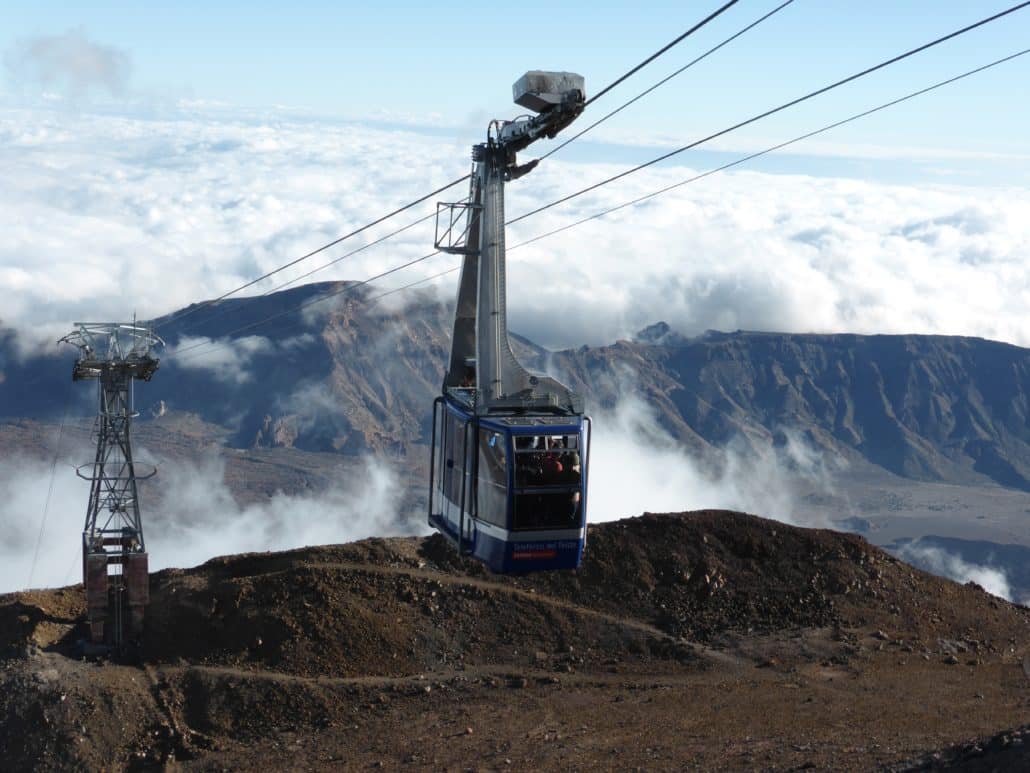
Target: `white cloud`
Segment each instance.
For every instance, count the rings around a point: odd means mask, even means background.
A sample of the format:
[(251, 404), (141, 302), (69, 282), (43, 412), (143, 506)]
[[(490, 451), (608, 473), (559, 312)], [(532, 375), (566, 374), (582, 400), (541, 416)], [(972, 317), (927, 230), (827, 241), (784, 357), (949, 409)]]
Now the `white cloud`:
[(361, 472), (345, 485), (339, 485), (311, 496), (291, 496), (278, 492), (265, 501), (245, 506), (238, 505), (223, 480), (224, 467), (220, 458), (213, 455), (195, 464), (165, 464), (160, 467), (163, 494), (147, 512), (145, 528), (152, 569), (170, 566), (187, 567), (201, 563), (214, 556), (256, 551), (283, 550), (311, 545), (344, 543), (374, 536), (395, 536), (413, 533), (400, 514), (403, 489), (393, 471), (382, 461), (365, 458)]
[(40, 36), (20, 41), (4, 57), (9, 76), (24, 86), (30, 85), (41, 88), (44, 98), (67, 96), (75, 100), (86, 97), (94, 90), (101, 89), (115, 95), (123, 93), (129, 77), (130, 67), (128, 55), (122, 50), (90, 40), (82, 29), (77, 29), (56, 35)]
[[(189, 464), (157, 458), (158, 477), (140, 484), (143, 526), (152, 571), (172, 566), (188, 568), (216, 556), (252, 551), (283, 550), (311, 545), (344, 543), (368, 537), (425, 533), (422, 519), (405, 518), (401, 511), (404, 490), (393, 470), (382, 462), (367, 457), (355, 472), (324, 492), (292, 496), (278, 492), (266, 500), (240, 506), (224, 481), (224, 460), (213, 452)], [(46, 521), (42, 520), (51, 480), (51, 460), (22, 457), (7, 458), (0, 463), (0, 526), (5, 536), (0, 546), (0, 594), (30, 587), (58, 587), (81, 581), (81, 540), (89, 483), (80, 479), (66, 459), (90, 458), (90, 450), (84, 446), (72, 450), (66, 447), (55, 468)], [(145, 450), (138, 456), (149, 458)]]
[[(256, 355), (269, 353), (275, 349), (275, 345), (267, 338), (259, 336), (243, 336), (238, 338), (213, 340), (203, 336), (183, 336), (176, 345), (167, 349), (164, 356), (173, 357), (176, 364), (184, 368), (210, 371), (217, 380), (232, 384), (242, 384), (253, 380), (253, 374), (247, 369)], [(296, 346), (305, 336), (297, 336), (284, 341), (284, 348)]]
[(0, 465), (0, 526), (5, 536), (0, 545), (0, 593), (23, 589), (28, 586), (63, 585), (78, 581), (81, 570), (81, 537), (89, 487), (88, 483), (78, 478), (67, 458), (88, 459), (90, 455), (87, 449), (81, 447), (75, 455), (65, 454), (56, 466), (52, 467), (53, 460), (21, 457), (7, 457)]
[[(628, 335), (661, 318), (687, 335), (710, 329), (746, 329), (803, 332), (928, 333), (977, 335), (1025, 345), (1030, 343), (1030, 325), (1020, 310), (1030, 296), (1030, 276), (1024, 259), (1030, 251), (1030, 195), (1024, 190), (990, 190), (889, 185), (853, 180), (740, 172), (714, 177), (511, 252), (510, 288), (531, 287), (512, 301), (513, 328), (546, 345), (598, 344)], [(519, 225), (511, 244), (689, 176), (688, 169), (658, 171), (621, 182), (618, 193), (607, 188)], [(544, 202), (570, 189), (553, 168), (540, 171)], [(521, 191), (512, 196), (511, 212), (526, 211), (534, 204)], [(604, 177), (598, 170), (576, 186)]]
[[(1027, 190), (893, 185), (853, 180), (739, 171), (717, 175), (510, 253), (509, 288), (512, 329), (550, 347), (607, 343), (663, 318), (685, 334), (736, 328), (807, 332), (954, 333), (1030, 344), (1030, 322), (1024, 313), (1030, 296), (1030, 194)], [(220, 294), (317, 247), (462, 173), (468, 149), (455, 141), (347, 124), (296, 120), (215, 118), (205, 112), (171, 113), (159, 120), (33, 110), (0, 110), (0, 163), (7, 173), (0, 197), (0, 291), (7, 297), (2, 321), (37, 339), (56, 339), (76, 320), (153, 317)], [(681, 166), (649, 169), (511, 227), (509, 245), (690, 176), (697, 170)], [(614, 165), (567, 163), (557, 157), (508, 187), (511, 217), (626, 168)], [(365, 278), (432, 251), (431, 220), (305, 280)], [(426, 214), (431, 203), (371, 230), (248, 290), (261, 293)], [(455, 265), (452, 257), (442, 255), (391, 277), (369, 293), (396, 287)], [(456, 273), (435, 281), (445, 296), (453, 295)], [(437, 198), (461, 199), (463, 184)]]
[(1010, 601), (1016, 602), (1006, 574), (1003, 570), (989, 566), (976, 564), (965, 561), (958, 555), (937, 547), (921, 544), (916, 541), (904, 545), (894, 552), (902, 559), (933, 573), (963, 584), (973, 582), (979, 585), (987, 592)]
[(789, 434), (787, 444), (776, 450), (768, 441), (739, 439), (704, 461), (676, 442), (660, 424), (651, 408), (638, 396), (627, 391), (611, 412), (595, 412), (589, 472), (588, 517), (592, 523), (613, 520), (645, 512), (680, 512), (707, 508), (744, 511), (796, 525), (826, 527), (829, 521), (800, 516), (795, 504), (799, 490), (816, 488), (831, 494), (834, 462), (812, 453), (798, 437)]

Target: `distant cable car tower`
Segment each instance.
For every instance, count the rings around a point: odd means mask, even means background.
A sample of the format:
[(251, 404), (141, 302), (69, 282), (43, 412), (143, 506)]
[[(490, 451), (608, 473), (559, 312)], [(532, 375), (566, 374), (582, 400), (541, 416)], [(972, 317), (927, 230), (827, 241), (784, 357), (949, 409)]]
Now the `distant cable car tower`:
[(464, 554), (478, 559), (497, 572), (526, 572), (579, 567), (585, 543), (590, 420), (583, 413), (583, 400), (556, 379), (527, 371), (515, 358), (507, 330), (504, 183), (529, 173), (538, 161), (518, 165), (515, 155), (540, 137), (553, 137), (581, 113), (585, 105), (584, 78), (573, 73), (530, 71), (513, 85), (514, 101), (537, 115), (490, 123), (486, 142), (473, 146), (473, 168), (469, 198), (465, 202), (438, 205), (436, 249), (464, 256), (456, 305), (450, 362), (433, 414), (428, 521)]
[[(138, 499), (137, 480), (152, 477), (157, 470), (138, 476), (129, 440), (131, 419), (137, 415), (133, 410), (133, 380), (149, 381), (159, 365), (159, 360), (151, 355), (151, 348), (164, 342), (148, 328), (126, 323), (76, 323), (77, 329), (59, 340), (78, 347), (79, 354), (72, 371), (72, 381), (97, 379), (99, 406), (95, 428), (97, 448), (91, 474), (83, 473), (84, 464), (77, 469), (77, 475), (92, 482), (83, 536), (83, 575), (91, 640), (97, 644), (106, 642), (120, 648), (127, 633), (134, 637), (141, 634), (145, 607), (149, 600), (149, 572)], [(128, 626), (124, 618), (124, 607), (128, 609)]]

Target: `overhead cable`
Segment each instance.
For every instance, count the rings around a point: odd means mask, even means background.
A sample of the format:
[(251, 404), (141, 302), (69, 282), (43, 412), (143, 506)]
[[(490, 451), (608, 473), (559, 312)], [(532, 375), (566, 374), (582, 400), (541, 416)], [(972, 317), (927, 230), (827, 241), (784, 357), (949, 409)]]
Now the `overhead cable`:
[[(508, 247), (508, 251), (520, 248), (620, 210), (634, 205), (789, 146), (897, 105), (1005, 63), (1030, 53), (1028, 48), (897, 98), (760, 151), (746, 155), (731, 162), (578, 220)], [(311, 299), (294, 309), (285, 310), (225, 335), (230, 336), (298, 310), (324, 301), (367, 284), (438, 255), (439, 250), (334, 292)], [(381, 298), (456, 271), (461, 266), (457, 266), (376, 296), (370, 300), (375, 301)], [(219, 341), (203, 341), (174, 353), (173, 357), (185, 352), (207, 346), (220, 345)]]
[(573, 193), (507, 221), (506, 226), (515, 223), (649, 167), (743, 127), (749, 125), (891, 65), (1020, 10), (1030, 5), (1030, 0), (1027, 0), (1007, 9), (868, 68), (738, 123), (720, 131), (676, 149)]
[(57, 464), (61, 453), (63, 437), (71, 406), (71, 397), (69, 397), (60, 422), (51, 468), (49, 484), (42, 514), (39, 533), (30, 569), (26, 591), (31, 589), (42, 543), (53, 493)]
[[(668, 192), (792, 145), (892, 107), (1030, 53), (1028, 48), (895, 99), (789, 140), (745, 156), (707, 171), (560, 227), (507, 247), (509, 252), (605, 216), (619, 210), (630, 207)], [(373, 302), (459, 270), (460, 265), (385, 292), (368, 300)]]
[(539, 160), (543, 160), (554, 154), (607, 120), (695, 65), (771, 17), (795, 1), (787, 0), (736, 33), (692, 60), (672, 73), (602, 117), (577, 133), (568, 138), (541, 156)]
[[(421, 218), (345, 254), (302, 275), (281, 284), (257, 296), (244, 300), (252, 300), (257, 297), (264, 297), (281, 290), (301, 280), (309, 277), (350, 257), (385, 241), (413, 227), (422, 223), (435, 216), (435, 211)], [(203, 319), (186, 326), (180, 333), (193, 329), (199, 325), (207, 323), (240, 307), (227, 307)]]
[(588, 106), (596, 100), (618, 85), (698, 30), (720, 15), (738, 2), (740, 0), (731, 0), (699, 22), (685, 32), (611, 83), (585, 102), (584, 107)]
[(457, 271), (462, 265), (458, 265), (407, 284), (384, 292), (371, 298), (367, 299), (367, 303), (371, 305), (386, 297), (396, 294), (416, 286), (433, 280)]
[(435, 211), (423, 217), (347, 253), (325, 264), (302, 275), (281, 284), (263, 293), (265, 296), (283, 289), (301, 280), (305, 279), (350, 257), (391, 238), (420, 224), (436, 216)]
[(259, 282), (299, 263), (373, 227), (398, 214), (405, 211), (470, 178), (472, 174), (467, 174), (365, 225), (318, 248), (234, 289), (216, 298), (204, 302), (183, 310), (181, 314), (174, 314), (162, 322), (162, 328), (174, 319), (178, 319), (215, 304)]
[[(415, 201), (388, 214), (309, 253), (279, 267), (220, 296), (184, 310), (179, 315), (173, 315), (162, 322), (162, 327), (173, 321), (215, 304), (284, 270), (291, 267), (408, 209), (468, 179), (472, 175), (466, 175), (438, 189)], [(731, 0), (709, 15), (610, 84), (584, 104), (589, 104), (615, 87), (736, 4), (740, 0)], [(355, 253), (350, 253), (268, 292), (274, 292), (332, 265)], [(419, 220), (407, 227), (394, 232), (366, 246), (381, 242), (422, 221)]]
[(894, 106), (1030, 53), (1029, 48), (1018, 52), (934, 84), (901, 97), (806, 133), (789, 140), (745, 156), (710, 170), (594, 214), (518, 243), (507, 248), (513, 250), (527, 245), (622, 209), (632, 206), (672, 190), (689, 184), (805, 140)]
[[(226, 333), (225, 337), (233, 336), (287, 315), (300, 311), (308, 307), (353, 290), (433, 257), (442, 253), (438, 250), (400, 265), (358, 282), (347, 284), (338, 290), (318, 296), (301, 303), (294, 307), (286, 309), (262, 319), (240, 327)], [(164, 357), (169, 358), (177, 358), (184, 353), (207, 346), (216, 344), (219, 342), (207, 341), (202, 341), (171, 353)], [(187, 360), (193, 358), (188, 357), (183, 359)]]
[[(468, 179), (472, 175), (466, 175), (431, 193), (311, 252), (277, 268), (218, 297), (189, 308), (162, 321), (162, 327), (173, 321), (215, 304), (327, 249), (366, 230), (371, 227)], [(740, 0), (731, 0), (696, 24), (603, 89), (584, 104), (588, 105), (618, 85), (736, 4)], [(431, 215), (385, 236), (360, 249), (339, 258), (321, 267), (270, 290), (265, 295), (283, 288), (322, 270), (359, 251), (389, 238), (431, 217)]]
[[(671, 156), (740, 127), (756, 121), (894, 63), (1030, 5), (1029, 0), (1006, 10), (923, 45), (863, 71), (734, 126), (601, 182), (579, 192), (562, 198), (508, 221), (506, 225), (518, 222), (584, 193), (614, 181)], [(887, 108), (956, 81), (1024, 55), (1027, 51), (1017, 53), (912, 93), (905, 96), (745, 157), (702, 174), (617, 206), (510, 247), (514, 249), (539, 240), (626, 207), (723, 170), (737, 165)], [(307, 301), (292, 309), (288, 309), (229, 332), (225, 336), (231, 336), (311, 305), (322, 302), (355, 288), (365, 285), (440, 254), (440, 251), (435, 251), (362, 281)], [(169, 356), (177, 356), (187, 351), (218, 343), (204, 341), (181, 350)]]

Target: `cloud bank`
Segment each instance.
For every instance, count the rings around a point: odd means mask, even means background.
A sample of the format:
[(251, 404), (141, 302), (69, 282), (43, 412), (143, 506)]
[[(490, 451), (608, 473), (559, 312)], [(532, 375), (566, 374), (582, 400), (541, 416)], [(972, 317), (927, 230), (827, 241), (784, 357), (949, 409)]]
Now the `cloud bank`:
[(5, 54), (4, 60), (8, 76), (23, 87), (38, 87), (79, 101), (97, 90), (113, 95), (124, 93), (130, 74), (130, 63), (128, 54), (114, 47), (101, 44), (89, 39), (83, 30), (78, 29), (56, 35), (40, 36), (20, 41)]
[(1016, 599), (1005, 572), (999, 568), (967, 562), (958, 555), (934, 546), (922, 544), (918, 540), (904, 545), (894, 552), (899, 558), (927, 571), (963, 584), (973, 582), (979, 585), (987, 592), (1010, 601), (1026, 604), (1030, 599)]
[(799, 438), (787, 432), (788, 442), (779, 448), (734, 442), (709, 459), (701, 460), (681, 445), (662, 427), (652, 409), (639, 397), (628, 391), (611, 412), (595, 411), (589, 472), (588, 517), (591, 522), (602, 522), (650, 512), (681, 512), (700, 509), (726, 509), (752, 513), (798, 526), (829, 527), (829, 521), (812, 515), (802, 516), (796, 504), (800, 491), (819, 490), (828, 494), (833, 492), (834, 464), (842, 465), (811, 452)]
[[(318, 494), (292, 496), (280, 493), (253, 504), (240, 506), (224, 480), (224, 462), (214, 453), (189, 463), (158, 460), (159, 476), (140, 485), (144, 532), (152, 571), (170, 567), (191, 567), (219, 555), (348, 542), (372, 536), (394, 536), (425, 532), (423, 519), (405, 519), (402, 515), (404, 490), (391, 468), (381, 461), (366, 459), (360, 473)], [(57, 587), (81, 582), (81, 541), (89, 484), (76, 476), (72, 465), (59, 460), (53, 478), (54, 484), (45, 522), (41, 520), (51, 480), (51, 460), (16, 456), (0, 462), (0, 528), (6, 536), (0, 547), (0, 593), (35, 587)], [(61, 458), (88, 458), (88, 449), (84, 447), (61, 454)]]
[[(686, 334), (741, 328), (799, 332), (938, 333), (976, 335), (1029, 345), (1030, 323), (1024, 312), (1030, 291), (1030, 194), (1026, 190), (890, 185), (858, 180), (739, 171), (718, 175), (509, 253), (509, 289), (512, 329), (550, 347), (608, 343), (661, 319)], [(309, 251), (464, 172), (465, 142), (343, 123), (286, 120), (282, 115), (233, 119), (184, 110), (158, 118), (0, 109), (0, 163), (7, 172), (0, 207), (5, 239), (0, 248), (0, 290), (8, 299), (1, 322), (38, 338), (57, 337), (76, 319), (151, 318), (226, 291)], [(697, 173), (690, 165), (647, 170), (509, 228), (509, 246)], [(559, 155), (508, 187), (508, 216), (520, 214), (626, 167), (564, 162)], [(310, 279), (362, 279), (432, 251), (433, 223), (429, 220)], [(248, 290), (263, 292), (428, 213), (431, 204), (393, 220)], [(457, 264), (450, 256), (438, 256), (388, 278), (377, 290), (404, 285)], [(456, 273), (433, 281), (445, 297), (455, 292)], [(461, 199), (466, 189), (459, 185), (438, 198)]]

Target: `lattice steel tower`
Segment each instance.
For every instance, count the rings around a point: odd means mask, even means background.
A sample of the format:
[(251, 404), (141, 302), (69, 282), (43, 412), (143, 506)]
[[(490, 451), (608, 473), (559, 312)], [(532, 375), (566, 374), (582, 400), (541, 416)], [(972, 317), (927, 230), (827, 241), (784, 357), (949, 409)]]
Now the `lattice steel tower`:
[[(79, 347), (79, 355), (72, 372), (73, 381), (97, 379), (99, 406), (95, 429), (97, 448), (91, 474), (84, 474), (84, 464), (76, 471), (79, 476), (92, 482), (83, 535), (83, 576), (91, 638), (94, 643), (106, 642), (121, 647), (126, 635), (134, 637), (141, 634), (145, 607), (149, 600), (148, 558), (144, 541), (136, 481), (152, 476), (156, 470), (138, 476), (131, 449), (130, 434), (131, 419), (137, 415), (133, 410), (133, 384), (135, 380), (149, 381), (160, 362), (151, 355), (151, 348), (164, 343), (148, 328), (126, 323), (76, 323), (77, 329), (59, 340)], [(128, 610), (127, 626), (124, 618), (125, 606)]]

